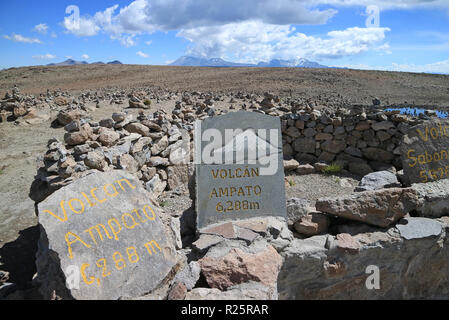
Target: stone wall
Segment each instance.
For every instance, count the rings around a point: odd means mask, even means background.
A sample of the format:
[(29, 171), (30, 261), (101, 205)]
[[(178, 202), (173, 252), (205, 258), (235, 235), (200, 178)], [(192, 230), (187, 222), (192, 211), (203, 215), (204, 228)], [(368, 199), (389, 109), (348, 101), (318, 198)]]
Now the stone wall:
[(282, 116), (283, 145), (284, 155), (286, 159), (294, 158), (303, 164), (307, 163), (312, 164), (319, 162), (331, 163), (336, 162), (341, 164), (354, 174), (365, 175), (371, 172), (380, 170), (392, 165), (401, 170), (400, 150), (399, 146), (403, 135), (407, 133), (408, 129), (434, 114), (423, 115), (419, 119), (399, 114), (399, 111), (387, 111), (380, 109), (372, 109), (368, 112), (361, 108), (355, 108), (351, 110), (340, 110), (334, 114), (325, 114), (319, 111), (305, 108), (294, 113), (286, 114)]
[[(438, 219), (416, 218), (407, 218), (394, 227), (383, 230), (374, 230), (362, 233), (360, 228), (346, 228), (342, 231), (352, 233), (352, 238), (348, 233), (344, 238), (341, 233), (336, 236), (328, 235), (315, 236), (304, 240), (294, 239), (282, 253), (284, 262), (278, 278), (279, 299), (426, 299), (447, 299), (449, 292), (449, 282), (448, 271), (449, 266), (448, 235), (448, 216)], [(369, 277), (373, 272), (369, 265), (378, 268), (380, 279), (378, 287), (369, 289), (366, 284), (371, 283)]]

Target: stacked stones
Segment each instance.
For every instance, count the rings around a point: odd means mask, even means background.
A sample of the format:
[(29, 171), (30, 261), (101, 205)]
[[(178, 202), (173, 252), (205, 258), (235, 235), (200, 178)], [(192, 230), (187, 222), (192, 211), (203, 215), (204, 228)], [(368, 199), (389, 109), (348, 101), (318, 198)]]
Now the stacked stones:
[(351, 172), (362, 176), (374, 171), (393, 165), (397, 168), (401, 168), (400, 153), (399, 145), (402, 137), (416, 121), (405, 115), (401, 115), (398, 111), (387, 112), (379, 110), (374, 110), (368, 113), (357, 109), (351, 112), (340, 111), (333, 115), (325, 114), (317, 110), (307, 110), (303, 109), (295, 113), (287, 114), (282, 117), (283, 140), (284, 156), (288, 158), (295, 158), (298, 162), (313, 164), (319, 162), (329, 163), (338, 162)]
[[(187, 182), (185, 167), (180, 173), (170, 158), (171, 151), (179, 147), (182, 135), (180, 131), (185, 130), (189, 136), (184, 138), (192, 144), (193, 121), (225, 113), (216, 109), (214, 102), (224, 100), (224, 96), (198, 92), (188, 93), (183, 92), (171, 115), (160, 111), (148, 116), (141, 115), (137, 121), (125, 113), (116, 113), (111, 118), (102, 120), (98, 123), (85, 121), (89, 114), (73, 104), (59, 113), (57, 119), (61, 125), (66, 125), (65, 146), (59, 146), (68, 150), (69, 160), (60, 161), (54, 154), (61, 154), (55, 146), (56, 141), (50, 141), (48, 145), (49, 149), (45, 158), (45, 166), (39, 171), (38, 180), (48, 185), (50, 192), (84, 175), (86, 171), (93, 169), (103, 171), (115, 168), (124, 169), (134, 174), (147, 185), (149, 189), (159, 194), (165, 190), (173, 190)], [(284, 155), (285, 159), (295, 159), (301, 164), (310, 164), (298, 167), (296, 161), (290, 166), (287, 162), (285, 166), (286, 171), (294, 169), (300, 174), (306, 174), (321, 170), (327, 164), (337, 162), (354, 174), (363, 176), (372, 172), (393, 168), (400, 169), (401, 165), (399, 145), (402, 137), (409, 128), (423, 120), (403, 115), (396, 111), (386, 112), (380, 109), (373, 109), (367, 112), (360, 107), (351, 111), (340, 109), (333, 113), (324, 110), (320, 111), (313, 108), (311, 103), (302, 101), (283, 101), (274, 95), (267, 92), (262, 100), (257, 101), (257, 95), (234, 94), (231, 99), (237, 98), (250, 103), (249, 110), (270, 115), (281, 117)], [(137, 90), (128, 94), (130, 107), (136, 107), (143, 110), (151, 104), (145, 104), (146, 97), (150, 96), (159, 99), (172, 99), (172, 94), (157, 94), (142, 90)], [(111, 98), (111, 92), (85, 94), (76, 99), (81, 106), (85, 101)], [(125, 91), (113, 94), (116, 99), (127, 97)], [(437, 116), (434, 114), (428, 114), (423, 117)], [(245, 102), (240, 108), (246, 109)], [(290, 107), (284, 104), (290, 102)]]
[[(187, 131), (181, 132), (180, 128), (172, 124), (168, 119), (174, 120), (169, 115), (159, 114), (154, 114), (150, 116), (139, 116), (139, 120), (133, 120), (131, 116), (124, 113), (113, 113), (112, 118), (104, 119), (98, 123), (86, 121), (82, 119), (73, 121), (65, 126), (67, 132), (64, 137), (66, 145), (54, 140), (49, 141), (48, 150), (44, 157), (44, 167), (40, 169), (39, 179), (47, 183), (51, 192), (83, 176), (90, 170), (109, 171), (115, 169), (123, 169), (133, 174), (139, 179), (146, 183), (147, 188), (157, 196), (168, 187), (169, 190), (174, 190), (186, 181), (187, 172), (183, 175), (171, 174), (175, 172), (182, 173), (172, 167), (180, 164), (180, 160), (175, 157), (175, 152), (182, 144), (182, 139), (190, 140), (188, 130), (192, 130), (191, 126), (180, 126)], [(182, 135), (187, 133), (188, 137)]]
[(30, 123), (36, 123), (41, 121), (45, 121), (49, 119), (48, 115), (47, 115), (39, 111), (46, 106), (46, 101), (42, 97), (37, 99), (33, 96), (28, 96), (21, 94), (19, 88), (14, 87), (11, 94), (7, 92), (5, 95), (4, 99), (0, 101), (0, 122), (15, 121), (22, 119), (26, 122)]

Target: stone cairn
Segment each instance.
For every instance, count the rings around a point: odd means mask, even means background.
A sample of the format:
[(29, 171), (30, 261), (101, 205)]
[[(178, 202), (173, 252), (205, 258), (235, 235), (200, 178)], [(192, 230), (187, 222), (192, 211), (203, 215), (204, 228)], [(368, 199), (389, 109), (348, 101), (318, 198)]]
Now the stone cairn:
[[(354, 194), (337, 198), (318, 199), (315, 204), (303, 199), (295, 198), (287, 200), (287, 223), (280, 218), (268, 217), (225, 223), (196, 232), (194, 208), (167, 222), (173, 232), (178, 252), (183, 257), (169, 281), (147, 297), (164, 299), (245, 299), (409, 298), (449, 297), (449, 278), (446, 271), (449, 266), (446, 231), (449, 226), (447, 217), (448, 180), (409, 186), (405, 180), (400, 180), (400, 140), (410, 127), (434, 116), (429, 113), (418, 118), (385, 111), (376, 107), (366, 110), (361, 107), (351, 111), (341, 108), (336, 111), (316, 110), (309, 103), (289, 101), (287, 105), (274, 95), (267, 93), (259, 103), (254, 96), (235, 95), (247, 99), (250, 106), (243, 104), (240, 109), (281, 117), (285, 170), (302, 174), (320, 171), (335, 161), (350, 172), (365, 176)], [(146, 114), (144, 109), (136, 119), (125, 112), (115, 113), (109, 118), (96, 122), (86, 120), (81, 111), (76, 109), (61, 111), (57, 120), (66, 127), (64, 141), (50, 140), (31, 193), (38, 203), (57, 190), (95, 171), (123, 170), (133, 175), (156, 197), (167, 191), (183, 192), (192, 178), (192, 159), (181, 165), (175, 155), (184, 139), (193, 140), (193, 121), (219, 115), (213, 103), (221, 98), (208, 94), (183, 94), (171, 115), (160, 111)], [(367, 290), (365, 266), (374, 265), (381, 270), (385, 286), (376, 290)], [(148, 105), (137, 94), (129, 100), (130, 107), (148, 109)], [(208, 286), (198, 285), (205, 280)], [(426, 287), (417, 279), (424, 279)], [(410, 217), (412, 212), (420, 217)]]

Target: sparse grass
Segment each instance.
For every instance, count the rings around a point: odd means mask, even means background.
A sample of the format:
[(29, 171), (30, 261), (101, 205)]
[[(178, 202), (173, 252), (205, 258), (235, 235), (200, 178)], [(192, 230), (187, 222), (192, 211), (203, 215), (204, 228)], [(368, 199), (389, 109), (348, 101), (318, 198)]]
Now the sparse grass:
[(324, 174), (331, 175), (340, 173), (343, 169), (343, 166), (339, 164), (335, 163), (332, 163), (332, 164), (323, 169), (322, 171)]
[(152, 104), (151, 100), (147, 99), (146, 100), (145, 98), (144, 103), (146, 106), (151, 106), (151, 102)]
[(295, 181), (293, 180), (288, 180), (289, 185), (292, 187), (296, 185)]
[(163, 208), (167, 206), (168, 205), (168, 201), (163, 201), (161, 202), (160, 203), (160, 207)]

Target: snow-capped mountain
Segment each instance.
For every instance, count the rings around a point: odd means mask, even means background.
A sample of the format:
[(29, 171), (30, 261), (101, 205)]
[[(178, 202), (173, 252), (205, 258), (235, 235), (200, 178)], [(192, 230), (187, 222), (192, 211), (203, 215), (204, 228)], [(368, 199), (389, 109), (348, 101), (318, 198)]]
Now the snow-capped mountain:
[(283, 60), (279, 59), (274, 59), (269, 62), (261, 62), (256, 65), (259, 67), (279, 67), (296, 68), (300, 67), (305, 68), (328, 68), (328, 67), (320, 64), (303, 58), (298, 58), (300, 59)]
[(260, 62), (257, 64), (253, 64), (237, 63), (226, 61), (220, 58), (214, 58), (210, 59), (198, 57), (188, 56), (184, 56), (169, 65), (174, 66), (189, 66), (212, 67), (275, 67), (298, 68), (300, 67), (305, 68), (327, 68), (329, 67), (320, 64), (303, 58), (297, 59), (288, 60), (274, 59), (268, 62)]
[(174, 66), (190, 66), (213, 67), (247, 67), (252, 65), (247, 64), (235, 63), (226, 61), (220, 58), (214, 58), (210, 59), (198, 57), (187, 56), (183, 56), (178, 59), (169, 65)]

